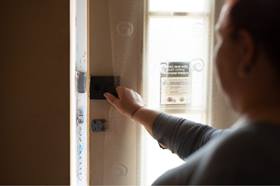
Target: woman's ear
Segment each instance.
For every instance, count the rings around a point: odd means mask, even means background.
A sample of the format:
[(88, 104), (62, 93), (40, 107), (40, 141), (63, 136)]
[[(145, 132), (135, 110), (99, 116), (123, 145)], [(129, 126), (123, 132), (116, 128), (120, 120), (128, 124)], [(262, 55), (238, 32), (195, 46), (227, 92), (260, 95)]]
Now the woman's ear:
[(242, 30), (244, 31), (239, 31), (238, 36), (238, 40), (240, 56), (240, 60), (238, 66), (238, 75), (240, 78), (244, 78), (248, 77), (253, 69), (256, 62), (255, 59), (256, 61), (255, 55), (256, 57), (256, 47), (253, 40), (251, 35), (246, 31)]

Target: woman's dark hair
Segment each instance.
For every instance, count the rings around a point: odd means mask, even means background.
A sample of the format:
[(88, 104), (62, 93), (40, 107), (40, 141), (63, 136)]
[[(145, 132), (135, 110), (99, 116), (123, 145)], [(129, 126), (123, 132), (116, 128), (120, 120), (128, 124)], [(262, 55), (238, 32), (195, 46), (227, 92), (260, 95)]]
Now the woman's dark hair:
[(230, 11), (230, 17), (232, 24), (234, 28), (234, 33), (237, 34), (241, 29), (245, 30), (250, 33), (254, 42), (259, 49), (263, 50), (270, 59), (271, 63), (275, 69), (276, 68), (280, 75), (280, 0), (237, 0), (232, 7)]

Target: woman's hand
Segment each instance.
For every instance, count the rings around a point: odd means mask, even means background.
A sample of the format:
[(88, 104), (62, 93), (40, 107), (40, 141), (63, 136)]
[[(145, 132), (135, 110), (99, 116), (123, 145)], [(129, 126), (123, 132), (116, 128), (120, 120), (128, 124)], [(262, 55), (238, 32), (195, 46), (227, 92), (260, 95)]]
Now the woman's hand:
[(109, 93), (105, 93), (104, 95), (107, 101), (114, 107), (122, 114), (128, 117), (133, 117), (134, 114), (144, 106), (144, 103), (142, 97), (136, 92), (130, 89), (123, 87), (117, 87), (116, 90), (119, 98), (117, 98), (111, 94)]
[(123, 87), (119, 87), (115, 90), (117, 90), (118, 98), (109, 93), (105, 93), (104, 95), (109, 103), (114, 107), (121, 113), (126, 116), (131, 118), (135, 121), (141, 123), (152, 136), (152, 132), (153, 124), (156, 118), (160, 113), (156, 111), (148, 109), (144, 107), (144, 103), (140, 95), (136, 92), (130, 89)]

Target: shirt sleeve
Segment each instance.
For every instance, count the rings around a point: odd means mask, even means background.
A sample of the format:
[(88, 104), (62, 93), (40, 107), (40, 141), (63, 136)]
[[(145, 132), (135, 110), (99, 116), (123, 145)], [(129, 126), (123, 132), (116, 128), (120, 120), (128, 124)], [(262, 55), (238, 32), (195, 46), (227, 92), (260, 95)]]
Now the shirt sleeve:
[(185, 119), (176, 117), (162, 113), (156, 118), (156, 119), (153, 125), (153, 137), (158, 141), (160, 145), (165, 147), (171, 150), (172, 152), (177, 154), (181, 159), (185, 159), (194, 152), (204, 145), (209, 141), (215, 137), (220, 135), (224, 131), (222, 130), (216, 129), (205, 125), (196, 123)]

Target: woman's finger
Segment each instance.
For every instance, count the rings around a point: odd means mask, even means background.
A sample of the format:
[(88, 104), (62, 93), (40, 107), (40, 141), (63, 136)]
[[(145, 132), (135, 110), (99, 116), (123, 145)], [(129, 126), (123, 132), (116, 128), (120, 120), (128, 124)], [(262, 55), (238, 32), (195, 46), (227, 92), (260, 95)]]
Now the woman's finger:
[(105, 93), (104, 96), (110, 104), (114, 105), (115, 107), (116, 105), (116, 101), (119, 99), (117, 98), (111, 94), (109, 93)]
[(123, 97), (123, 93), (125, 88), (121, 86), (118, 86), (116, 89), (116, 91), (118, 95), (119, 98), (121, 99)]

